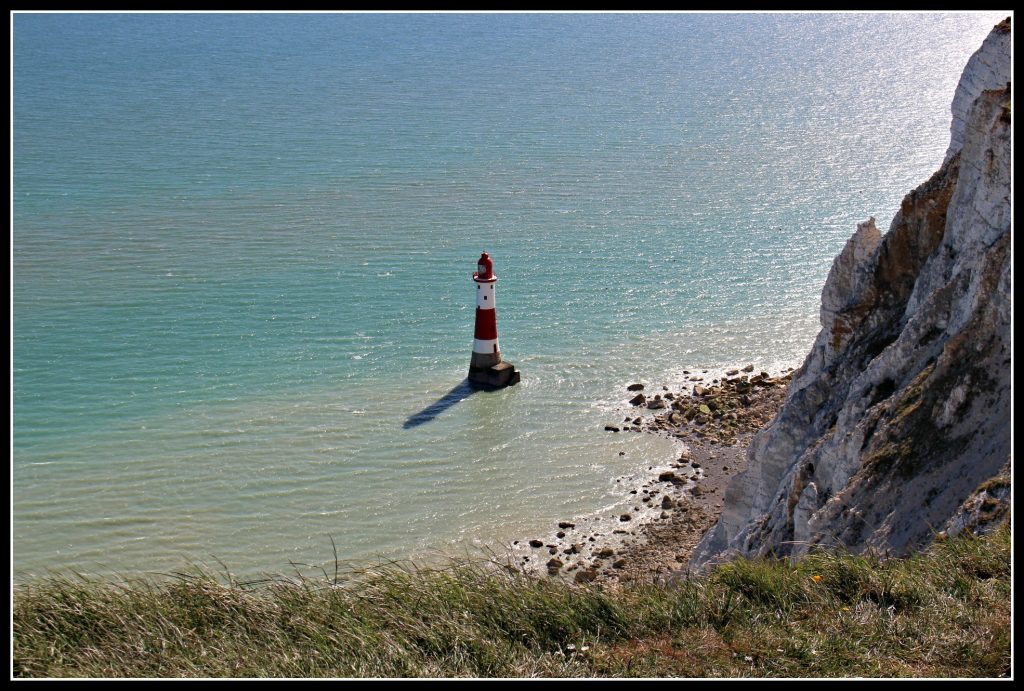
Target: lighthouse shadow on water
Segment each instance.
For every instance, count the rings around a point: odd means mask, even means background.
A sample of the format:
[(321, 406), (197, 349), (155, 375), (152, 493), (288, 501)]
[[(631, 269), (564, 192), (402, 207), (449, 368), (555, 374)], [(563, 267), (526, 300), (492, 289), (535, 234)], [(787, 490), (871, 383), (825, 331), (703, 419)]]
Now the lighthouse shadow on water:
[(435, 402), (418, 412), (410, 416), (403, 425), (404, 430), (416, 427), (432, 420), (445, 411), (468, 397), (480, 389), (467, 378), (460, 382), (443, 396)]
[(471, 396), (478, 391), (491, 392), (497, 391), (505, 387), (496, 387), (474, 382), (467, 378), (460, 382), (435, 402), (418, 412), (410, 416), (403, 424), (403, 429), (410, 429), (431, 421), (450, 408)]

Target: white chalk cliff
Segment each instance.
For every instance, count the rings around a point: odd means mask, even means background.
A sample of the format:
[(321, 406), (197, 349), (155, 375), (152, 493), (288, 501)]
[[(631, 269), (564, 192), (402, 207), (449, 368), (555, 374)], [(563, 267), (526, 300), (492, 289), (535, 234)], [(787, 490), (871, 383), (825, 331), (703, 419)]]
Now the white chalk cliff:
[(953, 102), (952, 142), (944, 164), (932, 177), (905, 198), (887, 233), (881, 236), (872, 219), (860, 224), (833, 265), (822, 294), (821, 332), (790, 386), (785, 404), (771, 424), (755, 437), (748, 452), (748, 468), (727, 487), (723, 515), (694, 552), (692, 567), (735, 555), (796, 555), (819, 543), (900, 555), (929, 543), (939, 531), (974, 528), (1005, 512), (1010, 459), (1010, 313), (1011, 309), (1010, 200), (1010, 21), (1000, 23), (966, 66)]
[(1008, 22), (1004, 30), (993, 30), (980, 47), (971, 57), (960, 79), (953, 98), (951, 109), (952, 113), (951, 140), (943, 161), (948, 161), (964, 145), (964, 135), (969, 112), (972, 105), (984, 90), (1002, 87), (1011, 81), (1011, 67), (1010, 54), (1011, 34)]

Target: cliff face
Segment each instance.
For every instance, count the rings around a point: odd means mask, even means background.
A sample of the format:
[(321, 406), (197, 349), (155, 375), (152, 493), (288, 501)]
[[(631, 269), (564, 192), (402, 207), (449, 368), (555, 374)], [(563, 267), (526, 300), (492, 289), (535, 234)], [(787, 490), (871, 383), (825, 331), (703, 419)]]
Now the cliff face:
[(888, 232), (882, 237), (871, 219), (861, 224), (835, 261), (823, 290), (820, 335), (791, 383), (786, 402), (773, 422), (754, 439), (749, 450), (747, 471), (735, 477), (725, 493), (724, 514), (695, 551), (692, 566), (727, 555), (798, 554), (814, 544), (843, 544), (855, 550), (870, 548), (899, 554), (926, 544), (947, 525), (955, 530), (970, 525), (981, 503), (991, 507), (994, 495), (979, 499), (977, 491), (998, 490), (1007, 484), (989, 480), (1006, 471), (1010, 453), (1010, 146), (1009, 21), (998, 25), (966, 67), (953, 106), (952, 145), (942, 168), (906, 197)]
[(1011, 81), (1010, 57), (1010, 45), (1011, 41), (1010, 22), (1007, 20), (996, 26), (983, 43), (981, 47), (969, 60), (959, 82), (953, 98), (951, 109), (952, 113), (951, 140), (944, 161), (948, 161), (964, 145), (964, 135), (969, 112), (974, 102), (984, 90), (1002, 87)]

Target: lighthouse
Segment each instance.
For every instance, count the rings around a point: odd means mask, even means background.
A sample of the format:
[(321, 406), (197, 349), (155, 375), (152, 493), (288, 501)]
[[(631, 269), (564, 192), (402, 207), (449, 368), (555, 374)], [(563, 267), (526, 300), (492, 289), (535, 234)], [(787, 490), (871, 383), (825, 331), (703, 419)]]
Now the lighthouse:
[(476, 306), (474, 340), (469, 372), (469, 379), (472, 383), (497, 388), (513, 385), (520, 381), (520, 374), (512, 364), (502, 360), (498, 344), (495, 297), (495, 287), (497, 278), (493, 270), (493, 262), (487, 252), (483, 252), (478, 260), (477, 271), (473, 273), (476, 296)]

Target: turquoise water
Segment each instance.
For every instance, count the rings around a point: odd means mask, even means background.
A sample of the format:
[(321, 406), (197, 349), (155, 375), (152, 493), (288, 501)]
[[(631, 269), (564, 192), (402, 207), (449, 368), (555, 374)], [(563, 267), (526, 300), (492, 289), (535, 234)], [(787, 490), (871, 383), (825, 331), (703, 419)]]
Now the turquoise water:
[[(343, 560), (423, 556), (496, 545), (550, 530), (556, 520), (611, 512), (628, 498), (618, 479), (675, 457), (669, 440), (604, 432), (604, 424), (622, 419), (628, 383), (675, 384), (685, 369), (718, 369), (748, 362), (771, 371), (800, 364), (816, 333), (820, 289), (833, 259), (858, 222), (874, 214), (885, 229), (904, 194), (938, 168), (948, 142), (949, 106), (961, 69), (1003, 12), (962, 15), (14, 15), (13, 344), (13, 534), (16, 577), (67, 567), (100, 574), (165, 571), (217, 558), (241, 574), (333, 561), (332, 538)], [(470, 275), (482, 249), (495, 258), (502, 351), (524, 373), (521, 386), (460, 396), (472, 343), (474, 293)]]

